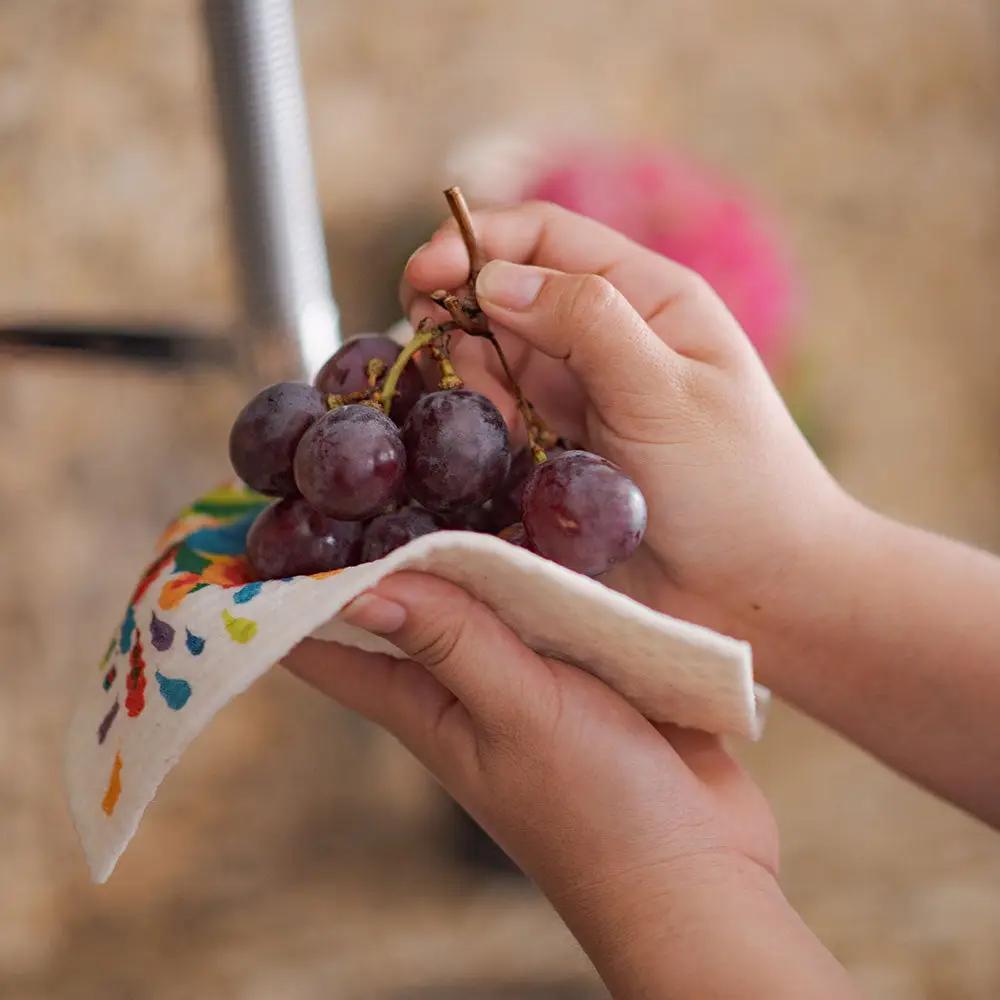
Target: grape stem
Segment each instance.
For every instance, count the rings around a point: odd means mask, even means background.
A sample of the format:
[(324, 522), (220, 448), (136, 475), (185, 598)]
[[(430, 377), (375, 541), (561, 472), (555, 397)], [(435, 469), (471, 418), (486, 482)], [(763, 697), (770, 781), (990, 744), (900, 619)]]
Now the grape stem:
[(453, 186), (444, 191), (450, 210), (455, 219), (470, 259), (469, 284), (474, 291), (476, 280), (480, 271), (487, 261), (477, 241), (469, 209), (461, 190), (458, 186)]
[(485, 337), (492, 345), (508, 380), (527, 432), (528, 444), (535, 462), (541, 465), (547, 458), (542, 441), (555, 439), (522, 391), (497, 338), (489, 328), (475, 295), (476, 279), (486, 260), (475, 234), (468, 206), (459, 187), (453, 186), (444, 193), (457, 224), (470, 260), (470, 268), (468, 280), (469, 296), (463, 301), (454, 294), (441, 291), (432, 293), (431, 299), (446, 309), (456, 324), (468, 334)]
[(396, 386), (404, 368), (416, 352), (432, 343), (436, 337), (441, 335), (442, 331), (439, 327), (428, 326), (422, 320), (411, 339), (403, 348), (387, 372), (381, 389), (378, 395), (383, 411), (389, 415), (392, 402), (396, 392)]
[(386, 364), (381, 358), (371, 358), (366, 365), (366, 375), (368, 382), (369, 389), (373, 391), (376, 387), (379, 379), (386, 370)]
[(326, 403), (327, 409), (334, 409), (347, 404), (366, 401), (370, 396), (370, 390), (361, 390), (346, 394), (330, 394), (326, 396)]
[(432, 342), (430, 346), (431, 353), (438, 365), (440, 374), (440, 378), (438, 387), (442, 390), (459, 389), (464, 387), (464, 382), (458, 374), (450, 358), (445, 339), (443, 337)]

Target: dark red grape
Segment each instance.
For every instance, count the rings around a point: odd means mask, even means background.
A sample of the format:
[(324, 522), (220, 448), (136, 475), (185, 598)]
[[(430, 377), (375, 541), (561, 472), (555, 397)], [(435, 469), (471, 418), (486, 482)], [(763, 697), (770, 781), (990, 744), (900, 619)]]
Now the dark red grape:
[(261, 391), (246, 404), (237, 417), (230, 432), (229, 447), (231, 463), (238, 476), (253, 489), (269, 495), (290, 496), (297, 492), (293, 472), (293, 460), (298, 443), (307, 429), (327, 411), (322, 394), (314, 387), (301, 383), (285, 382), (273, 385)]
[(406, 458), (399, 430), (383, 412), (367, 404), (351, 404), (331, 410), (313, 424), (303, 436), (295, 453), (294, 470), (296, 483), (303, 496), (321, 513), (343, 520), (365, 520), (387, 510), (402, 499)]
[[(494, 531), (498, 531), (520, 520), (521, 514), (521, 504), (525, 482), (536, 465), (531, 449), (523, 446), (512, 457), (509, 472), (504, 484), (492, 499), (491, 504)], [(558, 444), (545, 449), (548, 461), (567, 450)]]
[(265, 579), (276, 579), (302, 574), (316, 573), (358, 564), (361, 557), (363, 527), (359, 522), (337, 520), (320, 514), (301, 497), (281, 500), (262, 511), (252, 525), (247, 537), (247, 556), (258, 576)]
[[(367, 389), (369, 385), (366, 367), (369, 361), (376, 358), (384, 362), (388, 370), (402, 349), (390, 337), (369, 334), (355, 337), (343, 344), (325, 363), (315, 378), (315, 385), (324, 394), (345, 395)], [(390, 409), (390, 415), (397, 424), (402, 425), (414, 403), (424, 392), (423, 377), (414, 363), (408, 363), (400, 375)]]
[(499, 534), (500, 538), (514, 545), (531, 550), (523, 524), (519, 521), (504, 528)]
[(599, 575), (616, 563), (628, 558), (640, 543), (646, 527), (647, 511), (645, 500), (637, 485), (612, 463), (585, 451), (568, 451), (537, 467), (525, 485), (522, 503), (523, 523), (528, 540), (535, 551), (567, 567), (590, 576)]
[(460, 530), (484, 533), (495, 533), (494, 518), (491, 502), (487, 501), (484, 505), (468, 507), (443, 515), (439, 515), (443, 527), (450, 530)]
[(407, 507), (376, 517), (365, 527), (362, 554), (362, 562), (369, 562), (379, 559), (415, 538), (440, 530), (432, 515), (424, 509), (413, 507)]
[(407, 487), (412, 496), (433, 513), (448, 514), (483, 503), (495, 493), (507, 475), (510, 459), (507, 430), (501, 414), (485, 396), (469, 390), (461, 389), (434, 392), (419, 398), (401, 431), (407, 454)]

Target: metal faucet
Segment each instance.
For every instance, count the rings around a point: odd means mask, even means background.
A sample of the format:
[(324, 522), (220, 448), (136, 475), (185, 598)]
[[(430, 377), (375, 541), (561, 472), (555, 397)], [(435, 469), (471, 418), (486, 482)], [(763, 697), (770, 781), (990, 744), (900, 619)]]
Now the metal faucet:
[(328, 265), (313, 173), (307, 118), (290, 0), (203, 0), (202, 8), (209, 44), (230, 198), (230, 220), (240, 264), (245, 315), (245, 360), (253, 373), (268, 380), (312, 377), (339, 342), (337, 310), (330, 289)]
[(242, 313), (231, 340), (205, 334), (182, 322), (133, 325), (36, 321), (0, 326), (0, 348), (67, 351), (100, 357), (124, 358), (148, 365), (238, 365), (255, 385), (282, 379), (309, 379), (341, 341), (337, 308), (331, 292), (320, 210), (316, 193), (291, 0), (202, 0), (202, 13), (209, 50), (228, 189), (230, 224), (241, 277)]

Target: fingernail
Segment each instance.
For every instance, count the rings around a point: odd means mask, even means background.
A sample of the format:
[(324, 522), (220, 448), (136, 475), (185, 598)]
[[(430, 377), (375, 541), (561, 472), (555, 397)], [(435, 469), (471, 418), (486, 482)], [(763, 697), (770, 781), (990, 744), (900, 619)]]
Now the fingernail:
[(411, 262), (425, 250), (430, 245), (430, 241), (423, 243), (414, 250), (408, 258), (404, 269), (409, 266)]
[(379, 635), (390, 634), (399, 630), (405, 622), (407, 614), (406, 609), (401, 605), (370, 593), (366, 593), (359, 596), (342, 609), (338, 617), (346, 623)]
[(545, 273), (541, 269), (526, 265), (520, 265), (500, 260), (492, 260), (485, 265), (478, 277), (476, 285), (477, 297), (501, 307), (516, 310), (522, 310), (530, 307), (537, 297), (545, 280)]

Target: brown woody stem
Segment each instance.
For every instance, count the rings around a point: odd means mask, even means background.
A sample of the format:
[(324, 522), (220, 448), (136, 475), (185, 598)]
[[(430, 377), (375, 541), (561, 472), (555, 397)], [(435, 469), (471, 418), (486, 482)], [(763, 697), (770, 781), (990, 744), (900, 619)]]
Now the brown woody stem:
[(474, 292), (476, 280), (480, 271), (487, 261), (478, 244), (474, 230), (469, 209), (461, 190), (457, 185), (447, 189), (444, 193), (452, 213), (457, 223), (468, 253), (470, 261), (469, 283)]
[(492, 344), (511, 387), (518, 409), (525, 424), (529, 447), (536, 463), (543, 463), (547, 458), (542, 441), (554, 441), (555, 437), (547, 428), (523, 393), (500, 344), (488, 326), (485, 315), (480, 308), (475, 293), (476, 278), (487, 260), (477, 240), (468, 206), (460, 189), (455, 185), (444, 192), (468, 253), (470, 264), (468, 283), (468, 296), (462, 299), (454, 294), (442, 291), (432, 293), (431, 299), (446, 309), (454, 322), (466, 333), (486, 337)]
[(514, 394), (517, 407), (525, 424), (528, 440), (528, 446), (537, 465), (547, 461), (547, 456), (541, 442), (542, 436), (548, 434), (533, 407), (524, 395), (511, 369), (501, 345), (494, 335), (490, 333), (488, 338), (496, 353)]

